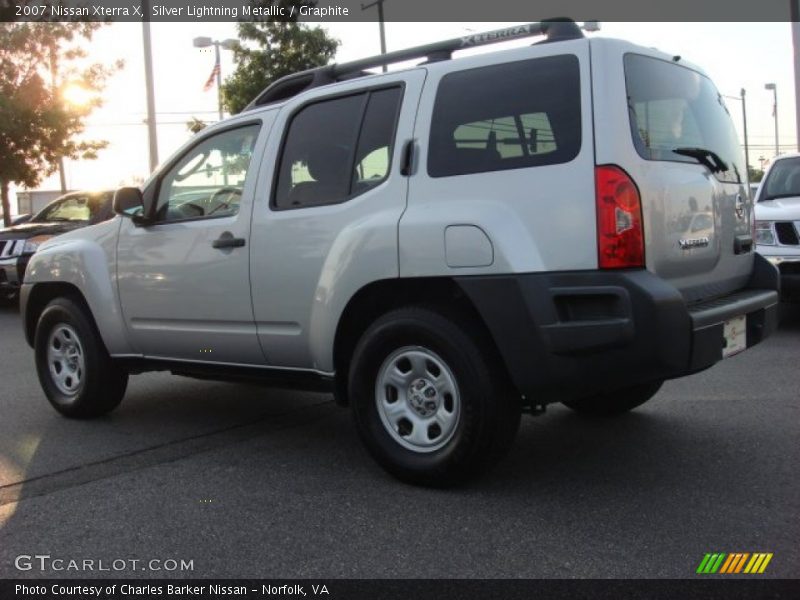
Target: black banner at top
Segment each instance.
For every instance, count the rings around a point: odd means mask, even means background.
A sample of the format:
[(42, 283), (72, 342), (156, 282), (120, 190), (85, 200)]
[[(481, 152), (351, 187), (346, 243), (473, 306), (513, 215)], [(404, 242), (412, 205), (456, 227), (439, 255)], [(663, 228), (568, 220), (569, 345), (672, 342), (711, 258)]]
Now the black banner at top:
[[(501, 22), (528, 22), (565, 16), (577, 21), (594, 20), (624, 22), (644, 21), (733, 22), (775, 22), (797, 20), (800, 0), (602, 0), (380, 0), (383, 4), (384, 20), (395, 22), (453, 22), (476, 21)], [(232, 22), (271, 19), (289, 21), (322, 22), (365, 22), (378, 20), (378, 12), (373, 3), (360, 0), (317, 0), (295, 3), (276, 0), (0, 0), (0, 21), (84, 21), (135, 22), (145, 20), (156, 22)]]

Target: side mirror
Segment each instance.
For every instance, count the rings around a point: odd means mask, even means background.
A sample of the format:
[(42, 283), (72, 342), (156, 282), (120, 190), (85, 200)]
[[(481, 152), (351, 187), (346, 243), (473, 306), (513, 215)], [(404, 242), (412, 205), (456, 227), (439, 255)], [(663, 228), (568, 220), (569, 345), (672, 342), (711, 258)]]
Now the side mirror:
[(115, 192), (112, 205), (114, 213), (131, 219), (138, 224), (143, 224), (146, 220), (144, 216), (144, 202), (143, 195), (140, 189), (135, 187), (124, 187), (119, 189)]

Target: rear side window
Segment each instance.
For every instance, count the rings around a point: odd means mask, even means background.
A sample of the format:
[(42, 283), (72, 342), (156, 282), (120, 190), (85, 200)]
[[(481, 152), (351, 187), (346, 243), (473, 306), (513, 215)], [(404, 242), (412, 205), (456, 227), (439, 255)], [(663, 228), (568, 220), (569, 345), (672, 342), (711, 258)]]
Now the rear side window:
[(727, 164), (728, 170), (714, 173), (720, 181), (740, 183), (745, 177), (743, 154), (731, 119), (722, 97), (707, 77), (687, 67), (643, 55), (627, 54), (624, 59), (631, 132), (637, 152), (645, 159), (697, 163), (698, 159), (674, 152), (679, 149), (703, 149), (712, 151)]
[(562, 55), (490, 66), (448, 74), (440, 81), (433, 112), (428, 159), (428, 174), (433, 177), (439, 177), (549, 165), (568, 162), (577, 156), (581, 145), (581, 119), (579, 62), (575, 55)]
[(281, 155), (273, 204), (278, 209), (299, 208), (341, 203), (381, 183), (388, 177), (396, 126), (402, 95), (402, 87), (393, 87), (320, 101), (303, 108), (291, 119)]

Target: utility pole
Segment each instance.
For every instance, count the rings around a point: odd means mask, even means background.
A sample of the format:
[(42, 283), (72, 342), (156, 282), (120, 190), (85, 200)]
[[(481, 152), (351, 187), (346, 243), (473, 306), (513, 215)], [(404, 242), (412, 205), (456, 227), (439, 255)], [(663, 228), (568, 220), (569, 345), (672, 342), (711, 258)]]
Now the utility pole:
[(774, 119), (775, 139), (775, 156), (777, 157), (779, 154), (779, 133), (778, 122), (777, 99), (777, 87), (775, 83), (768, 83), (764, 86), (766, 90), (773, 92), (773, 115)]
[(745, 167), (747, 171), (748, 181), (749, 179), (749, 171), (750, 167), (749, 162), (749, 153), (748, 138), (747, 125), (746, 102), (746, 90), (741, 87), (740, 94), (742, 104), (743, 124), (744, 145), (745, 159)]
[(744, 144), (745, 164), (749, 178), (749, 148), (747, 124), (746, 101), (746, 90), (741, 87), (739, 96), (723, 95), (725, 98), (738, 100), (741, 101), (742, 107), (743, 129)]
[[(374, 2), (367, 4), (361, 4), (362, 11), (377, 5), (380, 35), (381, 55), (386, 54), (385, 29), (385, 25), (383, 7), (384, 0), (375, 0)], [(385, 64), (381, 66), (383, 72), (387, 72), (387, 67)]]
[(800, 0), (790, 0), (790, 9), (794, 55), (795, 94), (796, 125), (797, 147), (800, 152)]
[(149, 2), (146, 0), (143, 3), (143, 10), (145, 15), (142, 22), (143, 30), (144, 63), (145, 71), (145, 82), (147, 102), (147, 118), (149, 149), (149, 168), (152, 173), (158, 164), (158, 152), (156, 126), (155, 106), (153, 76), (152, 59), (151, 37), (149, 15)]
[[(54, 43), (50, 48), (50, 60), (51, 80), (51, 84), (54, 96), (58, 93), (57, 74), (57, 47)], [(60, 188), (61, 194), (65, 194), (67, 191), (64, 162), (64, 158), (61, 154), (58, 158), (58, 167), (60, 183)]]

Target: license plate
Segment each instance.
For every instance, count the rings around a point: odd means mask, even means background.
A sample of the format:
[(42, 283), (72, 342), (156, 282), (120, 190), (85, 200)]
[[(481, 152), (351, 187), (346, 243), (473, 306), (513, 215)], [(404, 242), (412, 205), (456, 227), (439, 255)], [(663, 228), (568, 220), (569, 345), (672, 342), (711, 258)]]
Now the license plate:
[(746, 316), (739, 316), (724, 322), (723, 333), (725, 344), (722, 354), (725, 359), (746, 349)]

